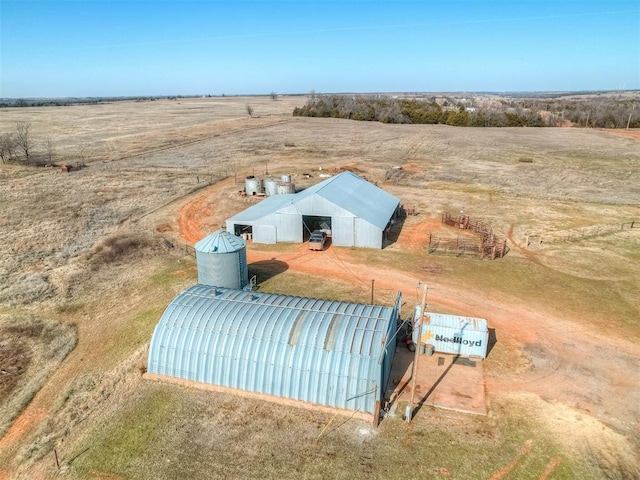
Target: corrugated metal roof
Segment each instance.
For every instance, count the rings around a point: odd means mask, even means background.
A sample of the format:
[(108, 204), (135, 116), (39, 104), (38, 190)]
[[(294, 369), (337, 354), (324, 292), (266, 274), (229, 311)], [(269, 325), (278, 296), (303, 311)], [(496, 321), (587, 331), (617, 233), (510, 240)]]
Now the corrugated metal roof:
[[(426, 311), (426, 313), (430, 319), (429, 324), (434, 325), (441, 326), (449, 328), (462, 330), (463, 329), (484, 332), (488, 330), (487, 320), (482, 318), (462, 316), (447, 314), (430, 312)], [(420, 305), (417, 305), (414, 310), (414, 319), (418, 319), (420, 316)]]
[(268, 215), (277, 211), (287, 205), (292, 203), (295, 199), (297, 194), (284, 194), (280, 195), (274, 195), (266, 198), (228, 219), (228, 220), (236, 223), (251, 222), (258, 220)]
[(391, 216), (399, 204), (399, 199), (353, 173), (345, 171), (303, 191), (298, 194), (299, 199), (316, 194), (336, 204), (381, 229), (385, 228)]
[(395, 342), (391, 337), (396, 325), (395, 308), (265, 293), (261, 293), (194, 285), (176, 297), (163, 314), (153, 334), (147, 370), (151, 373), (294, 399), (317, 404), (373, 413), (387, 379), (383, 362), (388, 366), (395, 348)]
[(204, 238), (195, 244), (195, 249), (197, 252), (212, 253), (232, 253), (246, 248), (246, 241), (242, 238), (227, 232), (220, 229)]
[[(350, 212), (355, 216), (363, 219), (380, 229), (384, 229), (399, 203), (399, 199), (349, 171), (348, 170), (295, 194), (280, 195), (272, 196), (228, 219), (231, 222), (238, 223), (255, 221), (279, 210), (289, 204), (295, 204), (304, 199), (317, 195)], [(331, 212), (315, 213), (313, 215), (331, 215)], [(310, 213), (300, 211), (303, 216)]]

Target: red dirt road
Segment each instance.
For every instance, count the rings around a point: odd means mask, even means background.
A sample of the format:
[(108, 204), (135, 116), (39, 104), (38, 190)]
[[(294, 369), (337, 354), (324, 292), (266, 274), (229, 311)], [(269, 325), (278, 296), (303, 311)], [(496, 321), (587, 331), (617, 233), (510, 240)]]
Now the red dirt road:
[(632, 130), (612, 129), (602, 129), (603, 131), (623, 136), (637, 140), (640, 140), (640, 131), (636, 130)]

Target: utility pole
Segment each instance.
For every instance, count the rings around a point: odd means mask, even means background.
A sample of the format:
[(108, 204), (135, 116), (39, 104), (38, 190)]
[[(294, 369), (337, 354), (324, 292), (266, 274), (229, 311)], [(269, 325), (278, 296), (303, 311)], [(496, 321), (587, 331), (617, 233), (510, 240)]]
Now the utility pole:
[(417, 326), (417, 344), (415, 350), (412, 370), (410, 400), (405, 416), (408, 422), (412, 422), (415, 397), (416, 376), (417, 376), (421, 342), (423, 321), (426, 315), (426, 305), (428, 285), (424, 283), (423, 288), (423, 293), (420, 310), (420, 316), (417, 320), (418, 325), (414, 325), (415, 329)]
[(373, 278), (371, 281), (371, 305), (373, 305), (374, 297), (374, 285), (375, 281)]

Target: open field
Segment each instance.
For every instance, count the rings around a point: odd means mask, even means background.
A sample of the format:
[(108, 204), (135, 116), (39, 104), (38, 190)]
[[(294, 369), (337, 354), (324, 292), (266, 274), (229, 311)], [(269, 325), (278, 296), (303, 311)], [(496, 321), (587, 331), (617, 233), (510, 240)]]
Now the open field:
[[(0, 320), (2, 369), (20, 356), (24, 374), (11, 382), (11, 406), (1, 397), (3, 423), (16, 418), (0, 440), (0, 478), (349, 478), (365, 476), (375, 478), (637, 478), (640, 474), (640, 361), (637, 344), (640, 339), (640, 227), (526, 248), (527, 235), (555, 235), (640, 220), (640, 145), (637, 138), (605, 131), (578, 129), (484, 129), (368, 123), (334, 119), (292, 118), (291, 111), (306, 100), (302, 97), (262, 98), (250, 97), (165, 100), (62, 107), (3, 109), (0, 118), (0, 133), (13, 130), (17, 121), (31, 121), (34, 142), (50, 138), (56, 146), (55, 163), (84, 162), (87, 167), (67, 174), (57, 169), (0, 164)], [(429, 306), (436, 311), (487, 318), (498, 339), (484, 365), (489, 414), (483, 418), (423, 407), (410, 427), (397, 416), (386, 417), (377, 431), (359, 420), (142, 380), (149, 340), (163, 309), (179, 291), (196, 281), (195, 261), (184, 250), (251, 203), (237, 195), (246, 174), (290, 174), (299, 188), (319, 181), (318, 174), (346, 169), (364, 176), (418, 210), (393, 232), (397, 240), (381, 251), (331, 247), (323, 252), (310, 252), (301, 245), (248, 245), (249, 274), (258, 276), (260, 290), (369, 302), (371, 279), (375, 279), (375, 301), (389, 303), (397, 290), (402, 290), (407, 316), (417, 301), (417, 281), (429, 283)], [(428, 231), (456, 235), (440, 225), (441, 211), (461, 212), (489, 223), (509, 241), (509, 254), (497, 261), (427, 255)], [(254, 106), (254, 119), (247, 115), (246, 104)]]

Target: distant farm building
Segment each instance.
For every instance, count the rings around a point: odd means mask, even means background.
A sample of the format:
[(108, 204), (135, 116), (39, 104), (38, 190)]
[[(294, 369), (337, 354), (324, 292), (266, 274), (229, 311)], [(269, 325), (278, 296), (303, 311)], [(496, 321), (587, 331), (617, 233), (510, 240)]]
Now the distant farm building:
[(279, 242), (302, 243), (312, 230), (321, 229), (326, 230), (332, 234), (332, 245), (354, 247), (382, 248), (385, 232), (400, 204), (399, 199), (356, 175), (347, 171), (333, 177), (295, 194), (274, 195), (228, 219), (226, 223), (227, 231), (236, 235), (250, 235), (255, 243), (273, 244)]
[(389, 307), (342, 302), (207, 286), (198, 284), (182, 292), (167, 307), (153, 333), (148, 360), (148, 373), (151, 377), (170, 378), (227, 389), (231, 389), (287, 399), (292, 401), (372, 414), (376, 424), (390, 373), (396, 341), (394, 336), (401, 302), (400, 294), (394, 307)]

